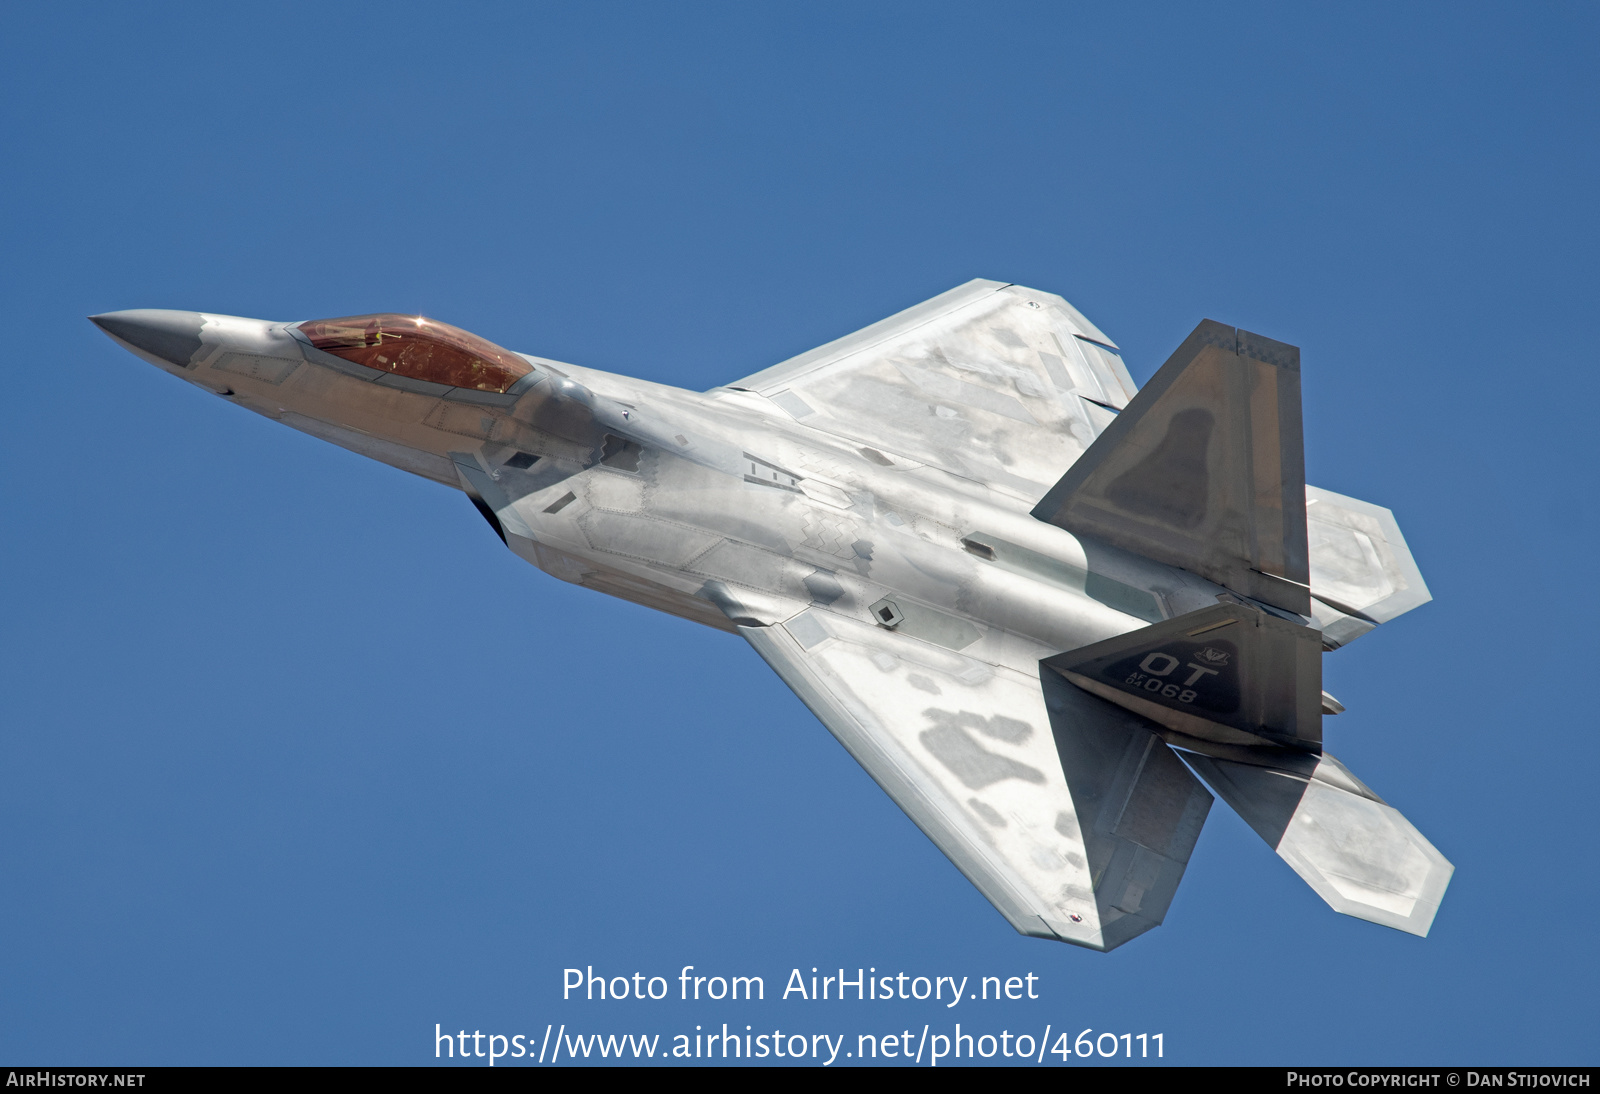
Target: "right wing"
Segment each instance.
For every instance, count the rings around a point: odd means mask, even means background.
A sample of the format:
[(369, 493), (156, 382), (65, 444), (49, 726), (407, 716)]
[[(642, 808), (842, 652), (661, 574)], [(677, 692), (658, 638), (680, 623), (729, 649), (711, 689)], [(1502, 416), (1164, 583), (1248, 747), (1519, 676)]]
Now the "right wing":
[(784, 624), (768, 627), (740, 626), (739, 630), (885, 791), (1021, 933), (1108, 950), (1162, 922), (1211, 804), (1211, 795), (1141, 720), (1047, 673), (1041, 682), (1037, 661), (1011, 666), (989, 664), (814, 606)]

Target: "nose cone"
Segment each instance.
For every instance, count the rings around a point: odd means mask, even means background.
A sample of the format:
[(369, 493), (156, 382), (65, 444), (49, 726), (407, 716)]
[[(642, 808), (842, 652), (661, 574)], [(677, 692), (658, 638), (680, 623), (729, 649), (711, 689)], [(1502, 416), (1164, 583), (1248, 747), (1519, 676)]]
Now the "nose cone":
[(205, 318), (198, 312), (149, 309), (133, 309), (88, 317), (101, 329), (116, 340), (145, 355), (179, 368), (186, 368), (201, 348), (200, 332)]

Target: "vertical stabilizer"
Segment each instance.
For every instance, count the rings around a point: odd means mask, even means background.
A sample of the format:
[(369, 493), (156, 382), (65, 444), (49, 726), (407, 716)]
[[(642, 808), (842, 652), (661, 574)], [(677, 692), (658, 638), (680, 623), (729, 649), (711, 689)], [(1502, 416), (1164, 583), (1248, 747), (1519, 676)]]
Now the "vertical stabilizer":
[(1041, 663), (1080, 687), (1186, 737), (1223, 744), (1256, 747), (1282, 746), (1313, 753), (1320, 750), (1322, 737), (1321, 640), (1318, 632), (1245, 605), (1221, 603), (1046, 659)]
[(1149, 558), (1194, 572), (1248, 597), (1306, 616), (1310, 610), (1304, 461), (1298, 348), (1206, 319), (1032, 511), (1036, 518), (1078, 534), (1089, 535)]
[(1043, 672), (1041, 682), (1057, 751), (1075, 809), (1072, 817), (1062, 813), (1057, 826), (1070, 829), (1087, 861), (1103, 947), (1107, 951), (1162, 923), (1177, 890), (1213, 799), (1177, 756), (1142, 720), (1070, 685), (1052, 673)]

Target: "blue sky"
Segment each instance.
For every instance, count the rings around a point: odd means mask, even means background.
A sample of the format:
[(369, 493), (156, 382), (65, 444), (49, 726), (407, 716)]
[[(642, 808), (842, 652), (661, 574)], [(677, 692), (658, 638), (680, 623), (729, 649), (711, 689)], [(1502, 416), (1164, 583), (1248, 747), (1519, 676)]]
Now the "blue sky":
[[(1596, 11), (1590, 6), (888, 4), (31, 6), (9, 12), (0, 109), (5, 400), (0, 403), (0, 772), (0, 1059), (21, 1063), (431, 1063), (435, 1030), (690, 1033), (695, 1025), (858, 1034), (945, 1026), (1164, 1033), (1165, 1060), (1186, 1063), (1595, 1063), (1595, 663), (1597, 156)], [(1107, 956), (1017, 937), (741, 641), (546, 578), (505, 551), (462, 496), (277, 426), (167, 378), (114, 346), (82, 317), (125, 307), (171, 307), (287, 319), (394, 310), (424, 312), (519, 350), (701, 390), (749, 373), (978, 276), (1061, 292), (1120, 343), (1141, 382), (1204, 316), (1302, 346), (1309, 479), (1395, 510), (1436, 601), (1327, 658), (1327, 687), (1350, 708), (1327, 726), (1330, 748), (1425, 832), (1458, 868), (1431, 937), (1423, 941), (1334, 914), (1219, 802), (1164, 927)], [(775, 998), (793, 967), (1038, 978), (1038, 1001), (811, 1005)], [(765, 976), (769, 1001), (747, 1005), (562, 1001), (563, 968), (672, 977), (689, 964), (704, 972)]]

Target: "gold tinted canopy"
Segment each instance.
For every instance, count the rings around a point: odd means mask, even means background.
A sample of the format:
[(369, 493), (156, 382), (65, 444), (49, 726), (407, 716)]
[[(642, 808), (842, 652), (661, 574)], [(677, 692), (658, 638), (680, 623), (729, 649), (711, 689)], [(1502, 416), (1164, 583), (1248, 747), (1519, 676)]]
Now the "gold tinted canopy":
[(524, 359), (482, 338), (448, 324), (418, 316), (388, 313), (308, 321), (298, 326), (315, 347), (362, 366), (408, 378), (479, 391), (503, 393), (533, 369)]

